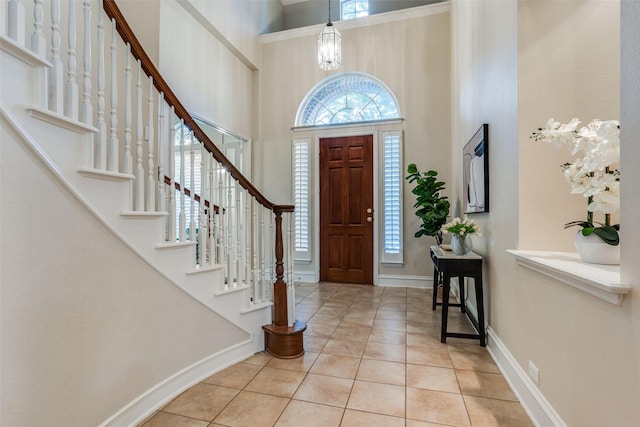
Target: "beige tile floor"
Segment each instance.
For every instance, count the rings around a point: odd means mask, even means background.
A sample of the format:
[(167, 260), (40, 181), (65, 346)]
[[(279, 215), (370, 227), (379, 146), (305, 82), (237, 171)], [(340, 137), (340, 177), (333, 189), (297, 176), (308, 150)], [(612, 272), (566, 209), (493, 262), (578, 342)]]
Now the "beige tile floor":
[[(321, 283), (297, 285), (297, 318), (309, 324), (304, 336), (305, 356), (291, 360), (276, 359), (263, 352), (209, 377), (180, 395), (144, 423), (144, 427), (238, 426), (243, 427), (275, 426), (280, 427), (361, 427), (496, 426), (532, 426), (531, 422), (485, 348), (480, 347), (477, 340), (448, 339), (446, 344), (440, 343), (440, 308), (435, 312), (431, 310), (431, 294), (429, 290)], [(448, 330), (469, 332), (473, 329), (457, 308), (451, 308)]]

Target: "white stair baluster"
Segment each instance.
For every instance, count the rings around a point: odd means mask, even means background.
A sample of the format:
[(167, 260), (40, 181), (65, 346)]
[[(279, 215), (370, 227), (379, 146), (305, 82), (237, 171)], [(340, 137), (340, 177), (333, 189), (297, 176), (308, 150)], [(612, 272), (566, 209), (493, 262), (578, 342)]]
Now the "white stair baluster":
[(210, 201), (209, 216), (209, 245), (210, 251), (209, 258), (209, 262), (212, 266), (217, 263), (217, 249), (215, 229), (217, 220), (215, 196), (215, 162), (211, 153), (207, 153), (208, 161), (209, 181), (208, 196)]
[(288, 322), (290, 327), (294, 325), (295, 321), (295, 286), (293, 278), (293, 265), (292, 261), (293, 257), (292, 242), (293, 237), (292, 228), (292, 223), (293, 213), (286, 213), (286, 231), (287, 235), (286, 242), (286, 250), (285, 252), (286, 256), (285, 265), (287, 268), (287, 275), (286, 279), (288, 290), (287, 289), (288, 312)]
[(26, 26), (24, 5), (21, 0), (10, 0), (8, 3), (8, 25), (7, 29), (9, 37), (15, 41), (19, 45), (24, 47), (25, 45)]
[(244, 247), (242, 264), (244, 269), (244, 274), (245, 284), (249, 285), (251, 281), (251, 234), (250, 236), (251, 228), (251, 220), (250, 203), (252, 199), (248, 191), (244, 189), (243, 194), (244, 217), (243, 236), (243, 249)]
[(190, 136), (191, 136), (190, 141), (190, 180), (189, 184), (190, 198), (190, 206), (189, 239), (191, 242), (195, 242), (196, 233), (195, 232), (196, 227), (195, 218), (195, 197), (196, 193), (195, 188), (195, 150), (196, 138), (192, 129)]
[(258, 219), (258, 211), (260, 206), (256, 199), (252, 198), (250, 202), (252, 206), (252, 220), (253, 228), (252, 251), (252, 291), (254, 303), (257, 303), (262, 301), (261, 295), (259, 291), (258, 257), (261, 240), (261, 237)]
[(241, 265), (242, 243), (241, 235), (242, 231), (242, 219), (241, 194), (241, 187), (235, 179), (233, 181), (235, 189), (235, 225), (234, 229), (235, 235), (235, 262), (236, 280), (239, 287), (243, 284), (242, 269)]
[(143, 156), (143, 131), (142, 108), (142, 73), (140, 60), (137, 60), (136, 103), (136, 161), (135, 180), (134, 193), (135, 211), (144, 211), (144, 179)]
[[(107, 141), (105, 115), (105, 87), (104, 30), (103, 0), (100, 0), (100, 11), (98, 14), (98, 28), (97, 32), (98, 38), (97, 78), (97, 126), (98, 132), (96, 135), (96, 158), (95, 165), (96, 169), (106, 170), (107, 162)], [(50, 91), (53, 89), (50, 86)]]
[(226, 179), (226, 171), (222, 164), (218, 162), (218, 190), (219, 212), (218, 230), (219, 248), (219, 263), (224, 266), (226, 282), (225, 289), (229, 289), (230, 283), (229, 274), (227, 264), (227, 254), (226, 221), (228, 214), (228, 208), (226, 205), (225, 187)]
[[(165, 121), (166, 121), (165, 112), (166, 106), (164, 100), (164, 93), (159, 92), (158, 109), (158, 145), (157, 149), (158, 157), (157, 200), (157, 204), (156, 211), (161, 212), (166, 212), (166, 196), (165, 191), (166, 187), (165, 180), (165, 167), (164, 160), (165, 146), (164, 142), (167, 131)], [(165, 234), (163, 238), (165, 242), (168, 238), (168, 229), (170, 226), (168, 222), (168, 218), (165, 218)]]
[(68, 32), (67, 36), (68, 42), (68, 79), (66, 85), (66, 90), (64, 102), (64, 115), (74, 120), (78, 120), (78, 85), (76, 79), (76, 70), (77, 66), (76, 55), (76, 42), (77, 38), (76, 29), (76, 5), (75, 1), (70, 1), (68, 4)]
[(131, 48), (129, 43), (127, 43), (127, 61), (125, 71), (125, 135), (125, 150), (123, 160), (123, 173), (128, 174), (132, 174), (133, 170), (133, 164), (131, 148), (132, 134), (131, 136), (132, 114), (132, 99), (131, 84), (132, 80), (131, 69)]
[(235, 280), (234, 273), (235, 273), (233, 259), (233, 233), (234, 229), (233, 218), (233, 196), (232, 191), (233, 179), (228, 171), (226, 171), (227, 204), (228, 211), (226, 215), (226, 222), (227, 240), (226, 238), (227, 265), (229, 277), (229, 283), (234, 287), (238, 286)]
[(269, 241), (268, 246), (269, 250), (268, 265), (269, 277), (267, 291), (267, 293), (275, 281), (276, 279), (275, 268), (275, 250), (274, 252), (275, 244), (275, 215), (270, 211), (268, 211), (270, 221), (269, 222)]
[(265, 246), (269, 243), (267, 238), (265, 222), (266, 209), (260, 205), (260, 226), (261, 244), (259, 249), (260, 253), (260, 269), (259, 273), (260, 279), (259, 279), (261, 294), (262, 292), (262, 301), (267, 301), (267, 295), (265, 283), (266, 277), (266, 267), (265, 250)]
[(154, 91), (153, 81), (153, 77), (149, 77), (150, 82), (149, 85), (148, 110), (148, 129), (146, 137), (147, 139), (147, 182), (145, 186), (145, 211), (151, 212), (155, 210), (155, 186), (154, 175), (155, 171), (154, 164), (154, 146), (155, 142), (154, 137), (154, 99), (153, 95)]
[[(91, 104), (91, 45), (91, 2), (88, 0), (83, 0), (84, 31), (83, 38), (84, 39), (83, 52), (83, 99), (80, 114), (80, 121), (86, 124), (92, 124), (93, 118), (93, 108)], [(91, 149), (87, 156), (91, 162), (88, 166), (93, 167), (94, 159), (93, 145), (91, 145)]]
[[(44, 24), (44, 9), (43, 0), (34, 0), (33, 21), (34, 30), (31, 36), (31, 49), (37, 56), (45, 57), (46, 55), (47, 42), (43, 32)], [(37, 69), (36, 98), (35, 103), (46, 109), (48, 106), (48, 80), (47, 71), (44, 67)], [(90, 167), (93, 167), (93, 162), (91, 162)]]
[(180, 183), (180, 202), (179, 225), (179, 238), (180, 242), (186, 241), (186, 229), (185, 206), (185, 142), (185, 133), (184, 120), (181, 118), (180, 125)]
[(116, 27), (116, 22), (114, 18), (111, 22), (112, 37), (110, 49), (111, 72), (110, 81), (110, 135), (108, 144), (107, 165), (107, 170), (114, 172), (119, 172), (119, 142), (117, 132), (117, 66)]
[(171, 178), (169, 188), (168, 229), (168, 241), (175, 244), (176, 238), (176, 219), (175, 176), (175, 140), (176, 136), (175, 127), (175, 114), (174, 107), (171, 105), (169, 117), (169, 125), (170, 133), (168, 145), (169, 153), (169, 173)]
[(203, 143), (199, 143), (200, 159), (200, 187), (199, 220), (198, 240), (199, 260), (200, 267), (206, 265), (207, 241), (207, 220), (205, 214), (206, 200), (206, 180), (208, 176), (205, 166), (206, 154)]
[(60, 8), (61, 4), (60, 0), (51, 0), (51, 49), (52, 55), (50, 59), (51, 65), (49, 69), (49, 110), (61, 114), (63, 113), (63, 82), (64, 78), (63, 73), (63, 65), (60, 55), (61, 45), (60, 22)]

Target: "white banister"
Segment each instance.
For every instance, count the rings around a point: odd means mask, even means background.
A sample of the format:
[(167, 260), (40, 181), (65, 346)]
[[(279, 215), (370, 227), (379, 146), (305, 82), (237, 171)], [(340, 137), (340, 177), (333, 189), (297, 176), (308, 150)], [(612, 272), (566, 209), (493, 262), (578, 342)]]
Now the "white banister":
[(112, 36), (110, 50), (111, 55), (110, 58), (111, 63), (110, 82), (110, 133), (108, 145), (107, 164), (107, 170), (114, 172), (119, 172), (119, 149), (117, 111), (117, 65), (116, 26), (115, 19), (111, 19), (111, 28)]
[(180, 201), (179, 226), (179, 241), (182, 242), (186, 241), (186, 229), (185, 206), (185, 132), (184, 120), (181, 118), (180, 125), (180, 164), (179, 168), (180, 174)]
[[(105, 73), (104, 30), (104, 13), (98, 13), (97, 35), (98, 39), (97, 76), (97, 126), (98, 132), (96, 135), (96, 153), (95, 168), (102, 170), (106, 170), (107, 160), (107, 141), (105, 115)], [(102, 10), (104, 0), (100, 0), (100, 9)]]
[[(166, 106), (164, 100), (164, 93), (160, 92), (158, 102), (158, 135), (157, 162), (158, 166), (157, 187), (157, 202), (156, 211), (161, 212), (166, 212), (166, 197), (165, 190), (166, 186), (165, 181), (165, 169), (164, 154), (165, 152), (164, 141), (167, 131), (165, 121), (166, 120), (165, 111)], [(165, 226), (165, 236), (163, 236), (163, 241), (165, 241), (167, 237), (166, 232), (168, 222)], [(164, 218), (166, 223), (168, 218)]]
[[(92, 124), (93, 118), (93, 108), (91, 104), (91, 45), (91, 4), (90, 0), (83, 0), (84, 35), (83, 38), (84, 42), (83, 49), (83, 99), (80, 114), (80, 121), (86, 124)], [(87, 154), (88, 159), (91, 161), (86, 163), (93, 168), (94, 154), (93, 145), (91, 144), (91, 148)]]
[(132, 80), (131, 69), (131, 47), (129, 43), (127, 43), (127, 60), (125, 70), (125, 122), (124, 120), (125, 130), (124, 134), (125, 138), (125, 148), (123, 160), (123, 173), (128, 174), (132, 174), (133, 170), (133, 164), (131, 148), (131, 144), (132, 138), (131, 134), (132, 116), (132, 99), (131, 84)]
[(206, 265), (207, 241), (207, 220), (205, 216), (206, 186), (206, 181), (208, 174), (205, 167), (206, 151), (203, 144), (199, 144), (200, 156), (200, 192), (199, 215), (198, 244), (198, 257), (200, 266)]
[[(44, 57), (46, 56), (47, 43), (43, 30), (44, 26), (44, 7), (43, 0), (34, 0), (33, 19), (33, 25), (34, 29), (31, 38), (31, 50), (37, 55)], [(35, 87), (36, 98), (35, 102), (43, 108), (48, 109), (48, 79), (47, 70), (44, 68), (39, 68), (36, 72), (36, 89)], [(90, 166), (94, 166), (92, 162)]]
[(195, 240), (195, 230), (196, 228), (195, 215), (195, 151), (194, 146), (195, 148), (196, 139), (193, 130), (191, 130), (190, 137), (189, 157), (190, 159), (190, 172), (189, 187), (190, 193), (189, 232), (189, 241), (194, 242)]
[(176, 219), (175, 176), (175, 140), (176, 136), (175, 125), (175, 111), (173, 106), (171, 106), (168, 123), (169, 122), (170, 135), (168, 144), (169, 154), (169, 169), (170, 183), (169, 187), (168, 230), (168, 241), (172, 243), (176, 243)]
[(136, 103), (136, 162), (134, 192), (134, 211), (144, 211), (144, 179), (143, 156), (143, 139), (142, 102), (142, 76), (141, 61), (137, 60)]
[(287, 284), (288, 322), (290, 327), (294, 325), (295, 321), (295, 287), (293, 277), (293, 264), (291, 261), (293, 258), (293, 248), (292, 241), (293, 243), (292, 222), (293, 214), (289, 212), (286, 216), (286, 245), (285, 243), (286, 251), (286, 258), (285, 260), (287, 268), (287, 275), (286, 280)]
[(242, 191), (243, 197), (243, 205), (245, 210), (244, 214), (243, 229), (243, 244), (244, 248), (243, 255), (244, 253), (243, 259), (245, 283), (248, 284), (251, 282), (251, 234), (250, 236), (251, 228), (251, 206), (250, 202), (252, 198), (247, 190)]
[(261, 294), (259, 291), (259, 283), (258, 256), (261, 239), (261, 235), (258, 220), (258, 209), (259, 205), (256, 199), (252, 199), (251, 202), (252, 207), (251, 211), (253, 231), (252, 256), (252, 273), (253, 299), (255, 303), (262, 300)]
[[(43, 0), (34, 0), (33, 19), (33, 32), (31, 36), (31, 50), (38, 55), (44, 57), (46, 53), (46, 40), (43, 32), (44, 22), (44, 9)], [(9, 16), (9, 23), (13, 20), (10, 11)], [(9, 35), (11, 38), (11, 30), (9, 30)], [(8, 26), (11, 27), (11, 24)]]
[(238, 284), (234, 281), (233, 244), (233, 232), (232, 225), (233, 227), (232, 218), (233, 218), (232, 211), (233, 207), (232, 202), (233, 201), (232, 194), (232, 182), (230, 174), (225, 169), (225, 178), (227, 194), (227, 200), (226, 204), (227, 208), (227, 212), (225, 213), (226, 225), (225, 227), (227, 235), (226, 242), (225, 242), (227, 257), (227, 267), (229, 284), (234, 287)]
[(235, 224), (232, 228), (235, 235), (234, 245), (235, 245), (234, 257), (235, 263), (236, 281), (239, 287), (243, 284), (243, 280), (241, 262), (242, 241), (241, 236), (242, 227), (241, 214), (242, 214), (241, 207), (241, 188), (234, 179), (233, 182), (235, 189), (235, 205), (234, 220)]
[(63, 66), (60, 55), (61, 45), (60, 22), (60, 0), (51, 0), (51, 51), (52, 55), (50, 59), (51, 65), (49, 69), (49, 110), (62, 114), (63, 112)]
[(258, 233), (260, 234), (261, 239), (261, 243), (259, 249), (259, 261), (260, 265), (259, 274), (259, 285), (261, 290), (262, 296), (261, 300), (266, 302), (267, 296), (266, 289), (264, 285), (266, 278), (266, 267), (265, 250), (265, 246), (268, 244), (264, 218), (266, 211), (259, 205), (260, 215), (260, 224)]
[(216, 263), (217, 259), (215, 239), (215, 230), (214, 230), (216, 218), (216, 210), (214, 198), (214, 171), (215, 163), (212, 154), (206, 151), (205, 154), (207, 158), (207, 170), (208, 174), (207, 176), (208, 182), (206, 194), (210, 204), (208, 211), (208, 237), (209, 259), (209, 264), (212, 265)]
[(154, 135), (154, 93), (153, 78), (149, 77), (148, 117), (147, 137), (147, 182), (145, 186), (145, 211), (151, 212), (155, 211), (155, 201), (154, 160), (154, 146), (155, 142)]
[(220, 259), (219, 263), (224, 266), (226, 282), (226, 288), (230, 287), (229, 271), (227, 263), (228, 255), (228, 250), (226, 229), (228, 213), (228, 207), (226, 203), (226, 197), (225, 193), (226, 183), (226, 171), (222, 164), (218, 163), (218, 191), (219, 195), (218, 197), (220, 209), (219, 226), (219, 232), (220, 248), (219, 253)]
[(269, 211), (269, 238), (268, 247), (269, 249), (268, 253), (269, 255), (267, 264), (269, 272), (269, 284), (275, 283), (276, 279), (275, 268), (274, 270), (275, 260), (275, 252), (271, 248), (275, 248), (275, 217)]
[(68, 76), (64, 101), (64, 115), (74, 120), (78, 120), (78, 85), (76, 79), (76, 69), (77, 65), (76, 56), (76, 43), (77, 39), (76, 30), (76, 5), (75, 1), (70, 1), (68, 4), (68, 32), (67, 36), (68, 44), (68, 55), (67, 59), (68, 67)]
[(26, 32), (25, 23), (25, 12), (24, 5), (21, 0), (10, 0), (8, 3), (8, 25), (7, 29), (9, 37), (15, 41), (19, 46), (25, 46), (25, 30)]

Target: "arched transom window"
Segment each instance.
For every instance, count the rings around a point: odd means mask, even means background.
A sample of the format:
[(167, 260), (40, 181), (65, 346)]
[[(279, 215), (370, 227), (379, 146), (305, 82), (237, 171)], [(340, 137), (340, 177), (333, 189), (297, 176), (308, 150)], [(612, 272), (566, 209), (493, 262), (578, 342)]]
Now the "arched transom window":
[(398, 104), (394, 95), (382, 82), (372, 76), (362, 73), (348, 72), (332, 76), (322, 81), (311, 90), (300, 105), (296, 118), (296, 126), (317, 126), (386, 120), (400, 118)]

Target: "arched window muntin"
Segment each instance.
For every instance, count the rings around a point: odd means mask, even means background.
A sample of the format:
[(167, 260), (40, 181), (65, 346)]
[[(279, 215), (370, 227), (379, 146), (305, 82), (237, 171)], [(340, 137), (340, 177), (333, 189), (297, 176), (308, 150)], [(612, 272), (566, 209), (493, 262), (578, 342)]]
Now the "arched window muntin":
[(345, 124), (381, 121), (401, 118), (398, 103), (393, 93), (384, 83), (369, 74), (357, 72), (346, 72), (333, 75), (321, 81), (313, 87), (305, 97), (299, 107), (296, 117), (296, 127), (341, 125)]

